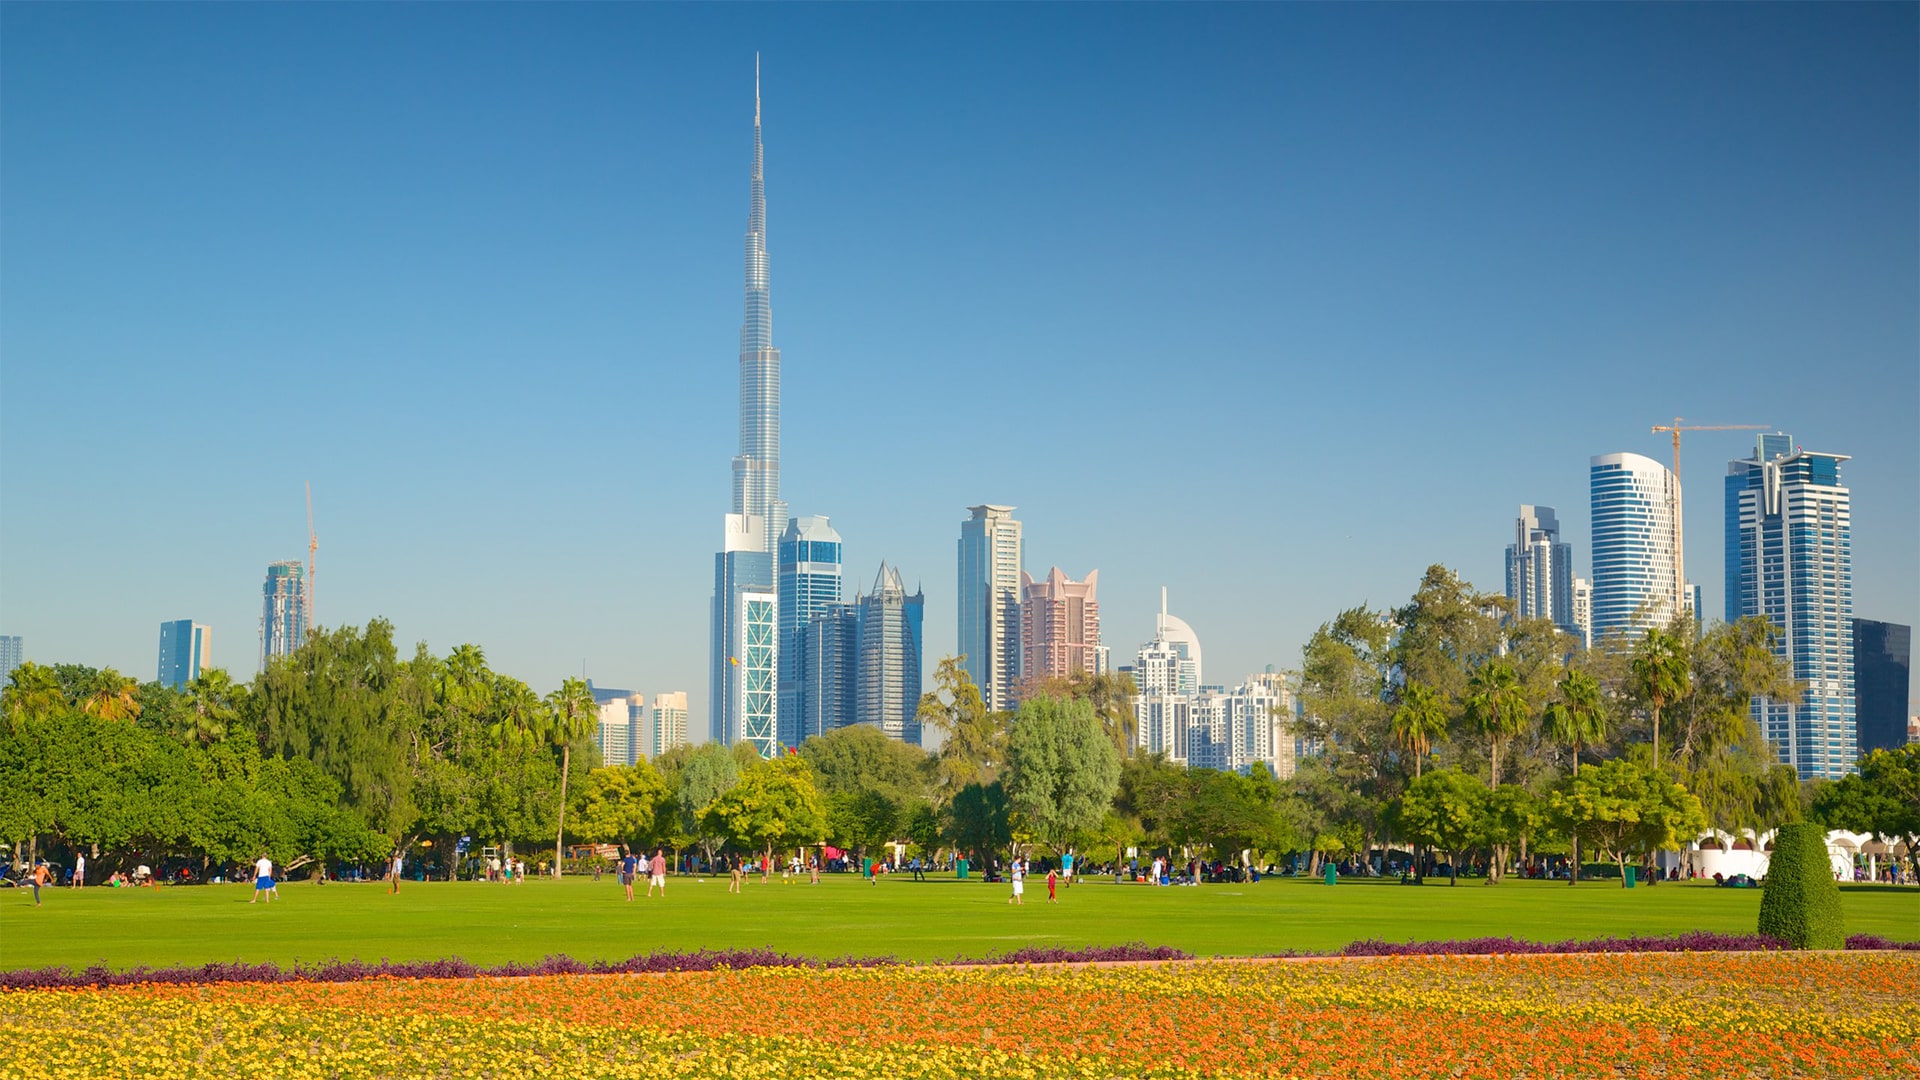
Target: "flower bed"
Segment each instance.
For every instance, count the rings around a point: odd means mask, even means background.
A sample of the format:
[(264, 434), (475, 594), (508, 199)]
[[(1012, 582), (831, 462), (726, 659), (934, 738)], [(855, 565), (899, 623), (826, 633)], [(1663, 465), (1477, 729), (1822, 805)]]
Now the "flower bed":
[(36, 1075), (56, 1066), (66, 1075), (481, 1076), (914, 1076), (931, 1077), (1218, 1076), (1471, 1077), (1877, 1077), (1920, 1074), (1920, 957), (1906, 952), (1810, 953), (1775, 951), (1407, 956), (1333, 959), (1309, 963), (1182, 962), (1118, 966), (760, 966), (636, 975), (593, 974), (149, 984), (0, 993), (0, 1075)]

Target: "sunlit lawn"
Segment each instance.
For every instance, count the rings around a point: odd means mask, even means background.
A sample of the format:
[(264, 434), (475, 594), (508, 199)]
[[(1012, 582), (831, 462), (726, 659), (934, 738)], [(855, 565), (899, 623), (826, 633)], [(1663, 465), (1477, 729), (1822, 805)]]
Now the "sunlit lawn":
[[(1256, 884), (1155, 888), (1100, 879), (1063, 890), (1060, 904), (1046, 904), (1044, 880), (1030, 881), (1024, 907), (1008, 906), (1006, 886), (943, 877), (921, 884), (899, 877), (874, 885), (836, 874), (817, 886), (752, 879), (741, 895), (728, 895), (725, 879), (672, 877), (666, 899), (625, 901), (613, 877), (536, 880), (520, 885), (408, 882), (396, 896), (377, 884), (284, 884), (277, 903), (249, 905), (250, 885), (48, 891), (37, 910), (26, 890), (0, 890), (0, 967), (196, 964), (216, 960), (432, 959), (454, 955), (485, 965), (561, 953), (580, 959), (613, 959), (656, 950), (765, 946), (811, 956), (888, 955), (914, 960), (990, 955), (1028, 944), (1071, 947), (1132, 942), (1175, 946), (1203, 956), (1334, 950), (1356, 939), (1425, 940), (1504, 935), (1549, 940), (1704, 931), (1748, 933), (1754, 930), (1761, 892), (1673, 884), (1624, 890), (1617, 883), (1582, 884), (1510, 881), (1494, 888), (1472, 880), (1455, 887), (1267, 879)], [(1847, 931), (1920, 940), (1920, 890), (1869, 887), (1845, 890)]]

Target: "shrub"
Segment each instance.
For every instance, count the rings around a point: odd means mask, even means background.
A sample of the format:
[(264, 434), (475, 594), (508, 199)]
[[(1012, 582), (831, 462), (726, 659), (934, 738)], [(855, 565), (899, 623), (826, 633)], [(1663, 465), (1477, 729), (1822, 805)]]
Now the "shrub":
[(1846, 943), (1840, 892), (1833, 875), (1826, 847), (1824, 826), (1806, 822), (1781, 825), (1776, 834), (1758, 920), (1757, 933), (1783, 940), (1797, 948), (1842, 949)]

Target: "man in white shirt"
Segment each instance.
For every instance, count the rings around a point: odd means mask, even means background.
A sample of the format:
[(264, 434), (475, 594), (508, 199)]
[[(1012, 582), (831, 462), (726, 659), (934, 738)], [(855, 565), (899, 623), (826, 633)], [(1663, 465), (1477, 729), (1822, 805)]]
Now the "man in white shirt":
[(84, 854), (76, 854), (74, 867), (71, 882), (72, 887), (78, 888), (83, 886), (86, 866), (86, 859)]
[(248, 903), (257, 903), (262, 893), (266, 892), (269, 904), (277, 893), (277, 888), (272, 875), (272, 860), (264, 853), (255, 863), (256, 876), (254, 897)]

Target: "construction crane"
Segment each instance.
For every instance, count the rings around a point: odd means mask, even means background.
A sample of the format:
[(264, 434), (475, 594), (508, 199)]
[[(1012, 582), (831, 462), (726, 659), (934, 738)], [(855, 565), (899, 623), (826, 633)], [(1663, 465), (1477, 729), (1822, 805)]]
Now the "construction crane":
[(314, 529), (311, 495), (311, 483), (306, 482), (306, 504), (309, 532), (309, 555), (306, 577), (306, 594), (304, 607), (305, 623), (303, 630), (303, 637), (310, 633), (313, 623), (313, 612), (315, 563), (317, 551), (317, 535)]
[[(1676, 614), (1685, 610), (1688, 590), (1687, 580), (1684, 571), (1684, 552), (1680, 479), (1681, 473), (1681, 431), (1771, 430), (1771, 425), (1684, 425), (1682, 417), (1675, 417), (1671, 425), (1655, 425), (1650, 429), (1653, 434), (1668, 432), (1672, 434), (1674, 487), (1670, 505), (1675, 531), (1675, 583), (1674, 610)], [(1694, 612), (1695, 619), (1699, 620), (1700, 612)]]

